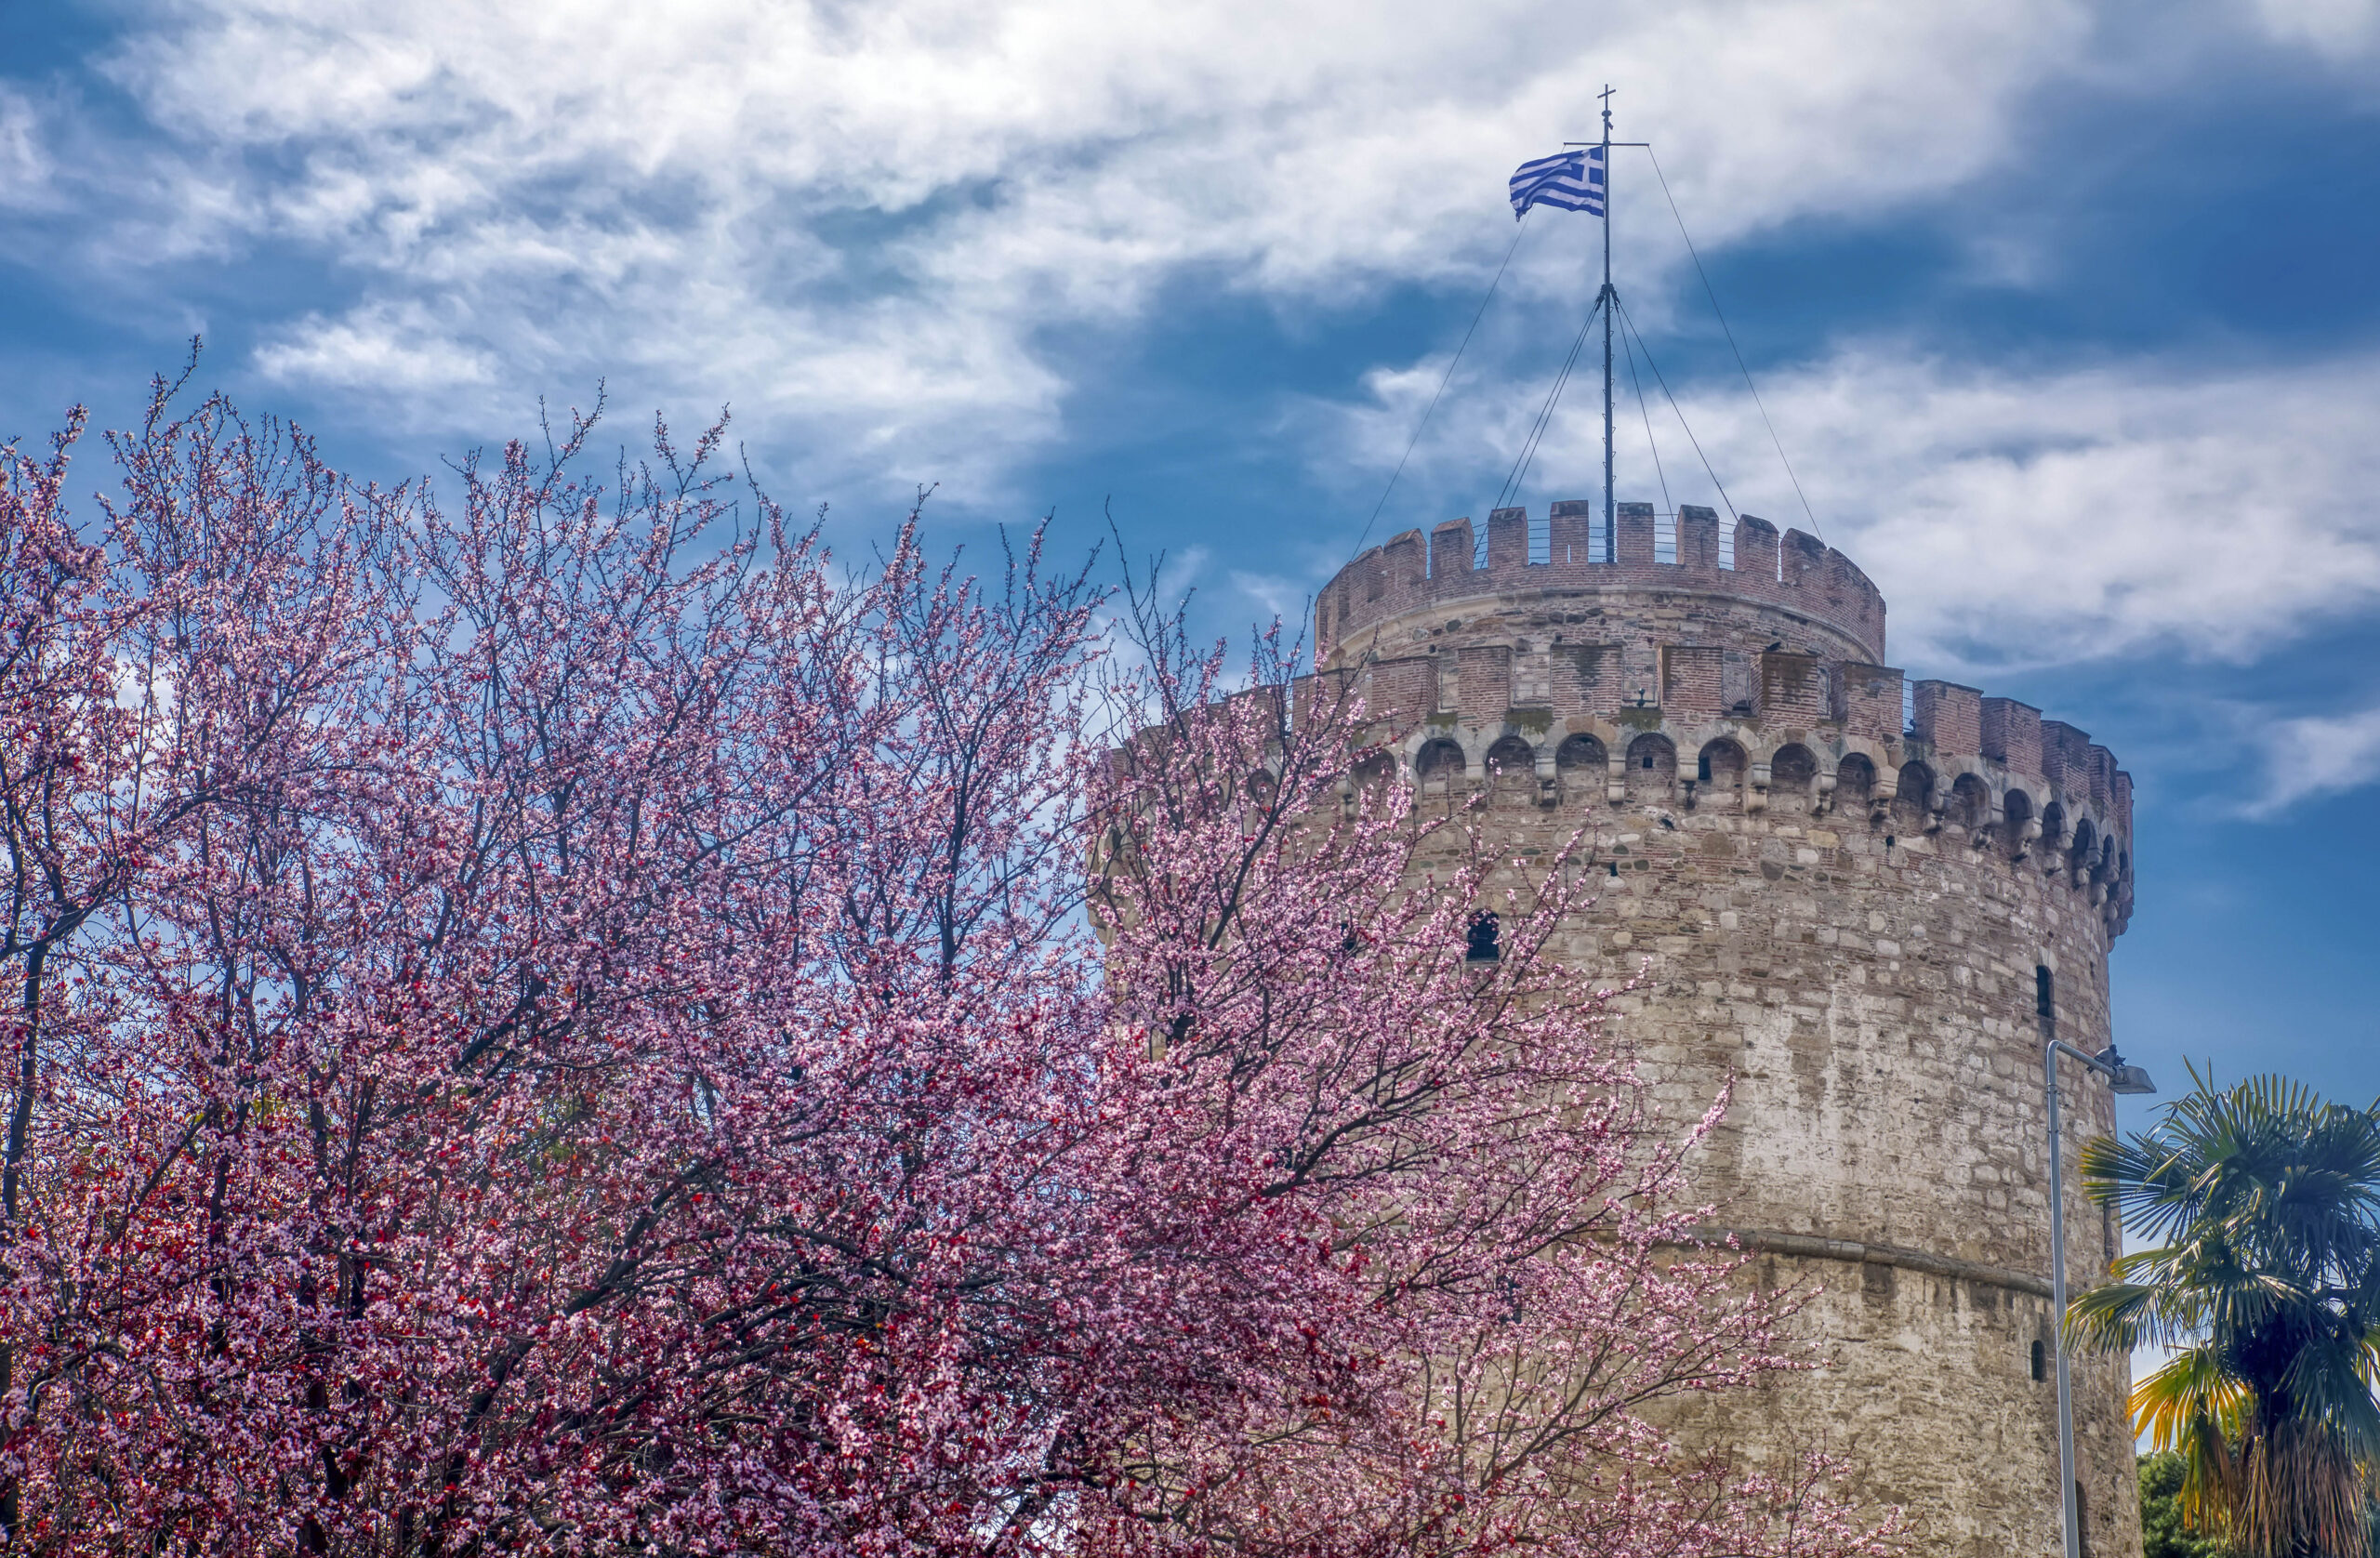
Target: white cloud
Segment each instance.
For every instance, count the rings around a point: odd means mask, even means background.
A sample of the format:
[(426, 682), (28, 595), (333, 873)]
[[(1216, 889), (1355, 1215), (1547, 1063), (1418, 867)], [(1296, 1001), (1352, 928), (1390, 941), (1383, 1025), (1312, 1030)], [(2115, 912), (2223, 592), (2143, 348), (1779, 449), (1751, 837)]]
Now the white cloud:
[(0, 82), (0, 206), (30, 206), (42, 201), (47, 193), (49, 162), (39, 142), (39, 116), (33, 103), (23, 94)]
[(2254, 10), (2268, 33), (2281, 42), (2305, 46), (2334, 59), (2347, 60), (2367, 54), (2380, 39), (2380, 0), (2254, 0)]
[[(2161, 360), (2033, 375), (1956, 365), (1874, 344), (1770, 380), (1763, 393), (1828, 538), (1871, 574), (1888, 599), (1892, 658), (1938, 673), (2152, 654), (2244, 661), (2328, 619), (2380, 604), (2380, 522), (2367, 497), (2380, 483), (2380, 359), (2360, 358), (2294, 372), (2197, 373)], [(1477, 385), (1443, 404), (1408, 477), (1415, 495), (1382, 522), (1399, 526), (1485, 509), (1537, 408), (1535, 389)], [(1738, 508), (1809, 529), (1754, 407), (1741, 392), (1690, 395), (1686, 414)], [(1379, 376), (1371, 405), (1345, 412), (1330, 452), (1341, 469), (1384, 471), (1393, 466), (1442, 365)], [(1523, 495), (1537, 509), (1552, 497), (1600, 495), (1600, 397), (1583, 383), (1565, 400)], [(1722, 501), (1648, 382), (1673, 503)], [(1633, 397), (1620, 419), (1621, 498), (1659, 498), (1659, 487)]]
[(2260, 744), (2268, 759), (2265, 794), (2250, 809), (2252, 814), (2270, 815), (2299, 800), (2362, 787), (2380, 778), (2380, 706), (2347, 715), (2305, 717), (2278, 721), (2266, 729)]
[[(1189, 273), (1305, 313), (1352, 306), (1397, 282), (1476, 285), (1508, 238), (1498, 197), (1512, 163), (1592, 127), (1596, 86), (1619, 81), (1622, 135), (1656, 128), (1673, 188), (1709, 246), (1798, 218), (1878, 212), (1978, 177), (2009, 156), (2030, 93), (2076, 73), (2105, 85), (2126, 67), (2088, 0), (1916, 7), (1891, 0), (1681, 0), (1657, 7), (1578, 0), (1213, 0), (1193, 6), (1091, 0), (485, 4), (483, 0), (181, 0), (125, 37), (106, 68), (167, 133), (162, 151), (123, 168), (112, 265), (270, 246), (318, 255), (352, 300), (259, 321), (258, 369), (432, 434), (510, 425), (537, 392), (579, 396), (600, 376), (629, 405), (733, 403), (744, 432), (787, 456), (813, 490), (936, 480), (959, 505), (1003, 502), (1007, 476), (1059, 439), (1083, 353)], [(1886, 343), (1847, 349), (1768, 389), (1826, 528), (1887, 590), (1897, 657), (1948, 670), (1997, 656), (2041, 662), (2162, 649), (2235, 658), (2380, 594), (2380, 552), (2360, 505), (2376, 483), (2365, 429), (2380, 408), (2369, 362), (2228, 377), (2150, 362), (2031, 376), (1963, 369)], [(1416, 498), (1483, 507), (1533, 405), (1508, 366), (1529, 343), (1517, 328), (1474, 350), (1506, 389), (1458, 388), (1408, 481)], [(1316, 464), (1376, 473), (1392, 466), (1441, 364), (1382, 369), (1371, 412), (1312, 416)], [(1790, 524), (1799, 509), (1742, 398), (1706, 392), (1689, 409), (1739, 503)], [(2168, 33), (2245, 29), (2336, 55), (2370, 33), (2373, 0), (2237, 0), (2227, 20), (2195, 8)], [(1575, 300), (1586, 222), (1535, 232), (1509, 292)], [(1576, 393), (1527, 489), (1593, 491), (1596, 442)], [(1620, 238), (1643, 275), (1676, 258), (1640, 170)], [(0, 98), (0, 191), (39, 144), (17, 98)], [(1712, 502), (1681, 438), (1662, 433), (1676, 496)], [(1973, 255), (1979, 271), (2020, 283), (2039, 258), (2016, 244)], [(1622, 431), (1631, 495), (1658, 496), (1640, 433)], [(1247, 577), (1233, 587), (1250, 603), (1301, 599), (1297, 579)], [(1329, 569), (1314, 541), (1283, 565)]]
[[(1415, 0), (1217, 0), (1191, 7), (1089, 0), (884, 0), (864, 5), (564, 0), (532, 7), (469, 0), (186, 0), (120, 45), (107, 68), (169, 134), (172, 200), (143, 188), (111, 258), (119, 264), (257, 244), (311, 245), (358, 289), (352, 306), (272, 332), (259, 362), (271, 374), (366, 394), (381, 363), (392, 402), (441, 375), (482, 390), (439, 403), (458, 426), (604, 374), (637, 400), (731, 399), (746, 419), (830, 467), (984, 486), (1060, 432), (1072, 370), (1050, 332), (1134, 319), (1167, 283), (1191, 270), (1302, 310), (1342, 306), (1390, 282), (1468, 280), (1501, 250), (1499, 193), (1511, 165), (1593, 125), (1595, 86), (1620, 81), (1623, 133), (1659, 125), (1672, 183), (1712, 243), (1805, 215), (1865, 211), (1966, 179), (2005, 154), (2022, 95), (2075, 66), (2091, 29), (2082, 0), (2010, 0), (1994, 7), (1912, 7), (1891, 0), (1689, 0), (1659, 7), (1512, 0), (1458, 8)], [(1547, 242), (1513, 285), (1568, 284), (1573, 257)], [(1669, 253), (1650, 208), (1629, 240), (1655, 265)]]
[(269, 376), (279, 379), (301, 379), (330, 388), (417, 394), (488, 384), (497, 376), (490, 354), (442, 330), (419, 306), (382, 307), (357, 310), (336, 322), (309, 314), (258, 349), (258, 364)]
[(1276, 619), (1283, 624), (1287, 633), (1297, 634), (1310, 604), (1311, 593), (1306, 582), (1276, 574), (1257, 571), (1235, 569), (1228, 573), (1229, 585), (1237, 598), (1236, 604), (1244, 602), (1253, 614), (1250, 621), (1258, 627)]

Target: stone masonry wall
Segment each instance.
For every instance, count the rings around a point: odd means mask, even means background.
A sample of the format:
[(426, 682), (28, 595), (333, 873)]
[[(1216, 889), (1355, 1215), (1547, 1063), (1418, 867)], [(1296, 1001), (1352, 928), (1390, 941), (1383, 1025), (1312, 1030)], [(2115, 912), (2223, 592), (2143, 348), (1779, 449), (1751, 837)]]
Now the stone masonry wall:
[[(1322, 675), (1353, 681), (1425, 811), (1472, 806), (1491, 840), (1521, 858), (1550, 853), (1578, 831), (1600, 896), (1562, 932), (1558, 955), (1620, 983), (1642, 973), (1622, 1024), (1670, 1116), (1691, 1122), (1732, 1079), (1735, 1100), (1696, 1168), (1715, 1221), (1754, 1253), (1760, 1281), (1819, 1291), (1800, 1322), (1830, 1353), (1826, 1368), (1681, 1409), (1680, 1432), (1758, 1466), (1818, 1446), (1850, 1460), (1862, 1493), (1909, 1509), (1919, 1551), (1978, 1557), (2056, 1549), (2055, 1375), (2033, 1379), (2033, 1345), (2050, 1338), (2047, 1173), (2036, 970), (2051, 971), (2057, 1036), (2088, 1051), (2109, 1042), (2105, 959), (2132, 906), (2130, 780), (2081, 732), (1955, 683), (1918, 682), (1904, 730), (1900, 671), (1881, 665), (1882, 599), (1820, 610), (1771, 586), (1733, 594), (1727, 572), (1647, 562), (1631, 578), (1483, 569), (1485, 592), (1407, 594), (1408, 610), (1344, 617)], [(2110, 1558), (2139, 1551), (2122, 1360), (2077, 1360), (2078, 1459), (2089, 1551)], [(2077, 1287), (2095, 1280), (2120, 1248), (2120, 1230), (2069, 1185), (2069, 1249)], [(2069, 1152), (2113, 1124), (2106, 1088), (2071, 1067), (2064, 1076)], [(1363, 591), (1375, 565), (1359, 559), (1323, 593), (1320, 612)], [(1517, 509), (1491, 520), (1490, 558), (1510, 564)], [(1845, 577), (1823, 550), (1797, 544), (1805, 572)], [(1470, 558), (1467, 523), (1446, 553)]]

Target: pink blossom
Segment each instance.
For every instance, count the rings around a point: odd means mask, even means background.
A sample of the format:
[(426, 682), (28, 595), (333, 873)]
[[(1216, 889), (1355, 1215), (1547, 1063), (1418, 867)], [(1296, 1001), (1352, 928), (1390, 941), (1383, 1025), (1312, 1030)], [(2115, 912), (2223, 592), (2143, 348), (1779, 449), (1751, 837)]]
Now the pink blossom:
[[(579, 421), (547, 459), (520, 445), (460, 467), (456, 504), (340, 480), (294, 429), (246, 424), (218, 398), (178, 417), (162, 385), (146, 426), (112, 441), (121, 484), (92, 518), (66, 512), (67, 434), (46, 460), (10, 454), (0, 500), (0, 794), (12, 892), (1, 944), (13, 1087), (0, 1246), (7, 1421), (0, 1522), (23, 1550), (64, 1553), (1455, 1553), (1501, 1550), (1686, 1558), (1883, 1552), (1891, 1528), (1829, 1494), (1842, 1470), (1819, 1459), (1768, 1479), (1680, 1458), (1655, 1424), (1659, 1402), (1808, 1365), (1733, 1254), (1695, 1247), (1684, 1172), (1709, 1125), (1667, 1129), (1652, 1116), (1604, 993), (1542, 951), (1580, 889), (1567, 861), (1498, 861), (1461, 819), (1425, 826), (1395, 791), (1342, 786), (1368, 728), (1332, 688), (1290, 686), (1289, 653), (1266, 640), (1244, 693), (1137, 592), (1115, 627), (1088, 571), (1051, 568), (1035, 535), (984, 577), (923, 554), (914, 517), (866, 571), (846, 574), (810, 530), (716, 475), (721, 429), (589, 482)], [(1464, 927), (1476, 905), (1500, 913), (1500, 958), (1465, 963)]]

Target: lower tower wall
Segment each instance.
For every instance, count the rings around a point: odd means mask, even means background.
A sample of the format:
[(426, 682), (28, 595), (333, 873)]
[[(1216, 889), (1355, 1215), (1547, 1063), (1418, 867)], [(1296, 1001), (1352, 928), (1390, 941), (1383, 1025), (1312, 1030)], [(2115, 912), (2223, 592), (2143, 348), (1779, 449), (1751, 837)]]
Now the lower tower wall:
[[(1541, 807), (1530, 792), (1484, 780), (1425, 794), (1423, 806), (1473, 808), (1489, 841), (1516, 859), (1549, 854), (1577, 831), (1596, 897), (1549, 949), (1566, 962), (1638, 985), (1619, 997), (1620, 1038), (1636, 1051), (1665, 1116), (1684, 1125), (1732, 1084), (1733, 1102), (1695, 1163), (1695, 1194), (1713, 1203), (1710, 1232), (1737, 1238), (1764, 1285), (1818, 1292), (1795, 1328), (1828, 1356), (1820, 1370), (1779, 1379), (1760, 1392), (1692, 1402), (1673, 1419), (1686, 1443), (1778, 1470), (1795, 1450), (1821, 1447), (1849, 1462), (1859, 1496), (1907, 1509), (1918, 1551), (1965, 1556), (2056, 1550), (2057, 1511), (2046, 1147), (2037, 970), (2049, 969), (2058, 1036), (2088, 1052), (2108, 1043), (2107, 921), (2064, 874), (1962, 836), (1901, 838), (1884, 821), (1785, 808), (1754, 813), (1654, 796), (1611, 804), (1604, 784)], [(2092, 1552), (2126, 1555), (2137, 1549), (2136, 1489), (2122, 1403), (2130, 1382), (2123, 1360), (2075, 1360), (2078, 1470)], [(2067, 1183), (2069, 1277), (2077, 1291), (2098, 1279), (2120, 1248), (2120, 1228)], [(2088, 1137), (2113, 1129), (2112, 1097), (2071, 1066), (2062, 1076), (2069, 1164)]]

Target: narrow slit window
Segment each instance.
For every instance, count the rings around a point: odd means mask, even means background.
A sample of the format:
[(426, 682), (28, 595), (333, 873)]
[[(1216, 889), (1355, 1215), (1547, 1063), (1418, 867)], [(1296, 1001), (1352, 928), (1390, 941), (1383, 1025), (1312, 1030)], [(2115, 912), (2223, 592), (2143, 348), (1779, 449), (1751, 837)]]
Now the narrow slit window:
[(2046, 1379), (2046, 1349), (2043, 1341), (2037, 1340), (2030, 1344), (2030, 1379), (2037, 1383)]

